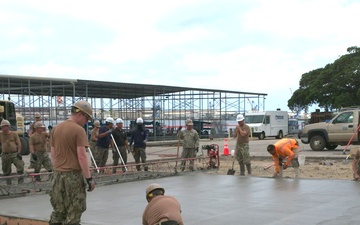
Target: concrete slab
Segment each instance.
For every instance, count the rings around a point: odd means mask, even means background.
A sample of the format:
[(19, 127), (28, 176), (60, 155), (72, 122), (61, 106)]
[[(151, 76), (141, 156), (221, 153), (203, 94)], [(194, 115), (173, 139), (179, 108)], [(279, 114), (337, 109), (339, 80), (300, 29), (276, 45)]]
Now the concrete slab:
[[(141, 224), (142, 211), (146, 205), (145, 194), (145, 189), (148, 184), (156, 182), (162, 185), (166, 190), (166, 194), (176, 197), (182, 205), (182, 213), (185, 224), (189, 225), (202, 224), (210, 225), (233, 224), (277, 225), (282, 224), (360, 224), (360, 204), (358, 200), (360, 192), (360, 182), (341, 180), (275, 179), (254, 177), (243, 177), (227, 175), (211, 175), (199, 173), (190, 173), (185, 175), (117, 184), (97, 187), (94, 192), (88, 194), (88, 208), (82, 218), (82, 224), (93, 225), (126, 224), (126, 225)], [(0, 214), (11, 216), (38, 219), (47, 221), (52, 210), (48, 195), (43, 194), (17, 198), (0, 200)]]

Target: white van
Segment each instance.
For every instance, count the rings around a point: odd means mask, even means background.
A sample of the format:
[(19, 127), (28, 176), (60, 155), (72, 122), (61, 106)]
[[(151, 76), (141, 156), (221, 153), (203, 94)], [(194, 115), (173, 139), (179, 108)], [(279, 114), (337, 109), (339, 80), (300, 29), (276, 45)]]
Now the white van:
[(261, 140), (267, 137), (275, 137), (278, 139), (280, 139), (287, 135), (288, 135), (288, 115), (287, 111), (275, 110), (277, 111), (271, 111), (257, 112), (247, 113), (245, 116), (245, 123), (250, 127), (252, 132), (251, 136), (257, 137)]

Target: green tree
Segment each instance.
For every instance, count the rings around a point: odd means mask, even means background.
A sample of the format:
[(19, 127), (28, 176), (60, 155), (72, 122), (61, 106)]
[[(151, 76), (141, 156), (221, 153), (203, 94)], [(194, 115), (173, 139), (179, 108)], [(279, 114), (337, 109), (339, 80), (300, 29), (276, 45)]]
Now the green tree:
[(296, 90), (288, 101), (288, 107), (292, 110), (300, 108), (304, 109), (313, 104), (317, 104), (326, 110), (339, 109), (342, 107), (360, 105), (360, 48), (355, 46), (347, 48), (348, 54), (343, 55), (332, 63), (327, 65), (323, 68), (319, 68), (303, 74), (299, 83), (299, 89)]

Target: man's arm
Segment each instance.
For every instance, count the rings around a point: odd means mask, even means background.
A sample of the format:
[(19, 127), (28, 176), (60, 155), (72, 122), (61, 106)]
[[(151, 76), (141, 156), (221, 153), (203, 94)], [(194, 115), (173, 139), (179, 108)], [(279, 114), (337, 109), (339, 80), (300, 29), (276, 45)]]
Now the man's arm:
[[(91, 177), (91, 173), (89, 169), (88, 161), (87, 157), (86, 150), (85, 146), (78, 146), (77, 149), (78, 161), (82, 170), (83, 173), (86, 179), (92, 178)], [(95, 186), (95, 184), (93, 181), (89, 187), (88, 191), (90, 191), (94, 190)]]

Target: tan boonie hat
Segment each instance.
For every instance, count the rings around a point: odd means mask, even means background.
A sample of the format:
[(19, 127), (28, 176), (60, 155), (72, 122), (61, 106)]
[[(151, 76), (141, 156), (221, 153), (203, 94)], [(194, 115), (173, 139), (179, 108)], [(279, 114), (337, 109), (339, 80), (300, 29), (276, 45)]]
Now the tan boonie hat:
[(35, 118), (41, 118), (41, 114), (40, 113), (36, 113), (35, 116)]
[(40, 122), (36, 122), (34, 125), (34, 128), (46, 127), (45, 126), (44, 124)]
[(187, 119), (186, 121), (186, 125), (193, 125), (193, 121), (191, 119)]
[(2, 120), (1, 125), (0, 123), (0, 127), (5, 126), (10, 126), (10, 122), (7, 120)]

